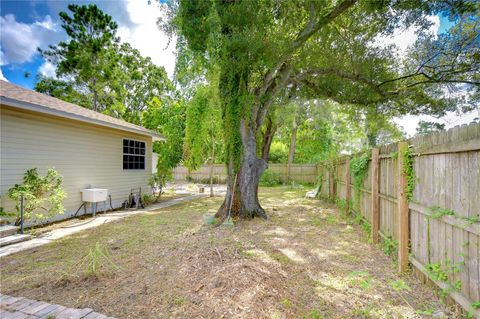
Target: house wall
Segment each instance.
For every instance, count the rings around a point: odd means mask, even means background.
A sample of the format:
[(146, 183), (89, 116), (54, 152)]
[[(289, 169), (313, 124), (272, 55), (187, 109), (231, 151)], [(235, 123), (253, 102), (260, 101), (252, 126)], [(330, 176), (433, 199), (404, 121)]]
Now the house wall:
[[(76, 211), (82, 202), (80, 190), (89, 187), (107, 188), (112, 197), (113, 207), (119, 207), (128, 198), (131, 188), (142, 187), (142, 191), (149, 192), (148, 179), (152, 171), (152, 138), (150, 137), (61, 118), (11, 108), (1, 104), (0, 109), (0, 192), (1, 200), (0, 205), (7, 211), (14, 210), (14, 204), (6, 195), (8, 189), (17, 183), (21, 183), (23, 175), (27, 169), (38, 168), (40, 174), (44, 175), (49, 167), (56, 169), (64, 178), (63, 187), (67, 194), (64, 204), (66, 212), (60, 219), (67, 217)], [(146, 166), (145, 170), (123, 170), (123, 138), (145, 141), (147, 149)], [(103, 204), (99, 204), (99, 209), (103, 208)]]

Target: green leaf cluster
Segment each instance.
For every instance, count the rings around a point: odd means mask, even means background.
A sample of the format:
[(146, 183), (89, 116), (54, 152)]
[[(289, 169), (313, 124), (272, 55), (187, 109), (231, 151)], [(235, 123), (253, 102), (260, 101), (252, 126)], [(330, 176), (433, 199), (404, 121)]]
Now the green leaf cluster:
[(20, 203), (21, 197), (23, 194), (24, 202), (24, 219), (39, 218), (43, 218), (64, 213), (64, 208), (62, 202), (66, 195), (62, 187), (63, 178), (58, 172), (51, 168), (48, 169), (46, 175), (42, 177), (39, 174), (37, 168), (33, 168), (26, 171), (24, 175), (22, 184), (16, 184), (8, 190), (8, 196), (16, 202), (16, 209), (19, 215), (20, 211)]
[(358, 207), (360, 199), (361, 191), (364, 181), (368, 173), (368, 167), (370, 159), (370, 152), (367, 151), (363, 153), (364, 154), (353, 156), (350, 162), (350, 171), (352, 175), (353, 179), (354, 195), (354, 207)]
[(407, 180), (406, 189), (406, 197), (409, 202), (413, 197), (413, 193), (417, 180), (417, 179), (413, 165), (414, 159), (413, 148), (414, 147), (410, 145), (400, 154), (403, 158), (403, 162), (402, 173), (405, 174)]

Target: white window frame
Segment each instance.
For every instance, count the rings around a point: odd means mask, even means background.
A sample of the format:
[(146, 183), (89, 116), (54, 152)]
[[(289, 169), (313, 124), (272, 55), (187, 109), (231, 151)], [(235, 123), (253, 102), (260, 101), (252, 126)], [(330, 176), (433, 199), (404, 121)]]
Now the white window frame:
[[(147, 142), (148, 141), (131, 138), (126, 137), (122, 138), (122, 146), (121, 144), (122, 150), (122, 169), (125, 171), (146, 171), (147, 167)], [(126, 140), (131, 141), (144, 143), (145, 147), (145, 152), (143, 155), (141, 154), (136, 154), (124, 153), (124, 141)], [(144, 168), (124, 168), (123, 165), (124, 163), (123, 156), (130, 156), (143, 156), (144, 166)]]

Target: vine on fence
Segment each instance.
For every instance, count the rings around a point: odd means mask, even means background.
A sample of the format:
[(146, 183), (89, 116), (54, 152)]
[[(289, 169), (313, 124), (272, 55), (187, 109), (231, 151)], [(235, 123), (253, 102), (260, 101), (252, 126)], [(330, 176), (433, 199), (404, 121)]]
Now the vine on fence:
[(408, 201), (412, 201), (411, 200), (413, 196), (413, 191), (415, 187), (416, 181), (417, 180), (413, 166), (413, 156), (412, 147), (410, 144), (401, 155), (402, 155), (403, 159), (403, 164), (402, 173), (405, 174), (407, 180), (406, 189), (406, 196)]
[(357, 156), (353, 157), (350, 162), (350, 170), (353, 176), (353, 185), (355, 194), (354, 199), (354, 206), (358, 207), (360, 198), (360, 194), (363, 183), (367, 175), (368, 171), (368, 165), (370, 158), (370, 152), (365, 152), (364, 154)]

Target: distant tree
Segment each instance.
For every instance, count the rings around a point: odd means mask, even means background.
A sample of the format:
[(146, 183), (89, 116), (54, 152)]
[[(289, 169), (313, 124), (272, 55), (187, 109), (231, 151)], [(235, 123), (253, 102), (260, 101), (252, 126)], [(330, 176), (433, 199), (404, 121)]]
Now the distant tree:
[(445, 129), (445, 124), (437, 123), (438, 122), (425, 121), (421, 120), (418, 124), (417, 129), (416, 127), (417, 134), (426, 134), (431, 133), (437, 131), (444, 131)]
[(117, 23), (113, 21), (111, 16), (102, 12), (96, 5), (82, 5), (70, 4), (68, 7), (70, 14), (66, 12), (60, 12), (60, 18), (62, 23), (62, 27), (66, 32), (69, 38), (67, 42), (60, 42), (55, 46), (50, 46), (48, 50), (44, 51), (40, 50), (41, 54), (49, 61), (57, 65), (56, 73), (58, 77), (70, 77), (74, 79), (75, 84), (83, 88), (89, 96), (91, 103), (90, 108), (96, 111), (102, 111), (107, 107), (104, 105), (112, 102), (111, 98), (104, 88), (112, 77), (111, 61), (108, 57), (109, 51), (114, 43), (118, 43), (119, 39), (116, 35), (117, 27)]
[(47, 50), (41, 52), (45, 58), (56, 66), (57, 79), (41, 76), (35, 86), (35, 90), (124, 120), (140, 126), (142, 118), (142, 113), (147, 107), (147, 102), (151, 101), (153, 97), (174, 96), (174, 88), (163, 67), (157, 66), (148, 58), (143, 57), (140, 52), (127, 43), (120, 43), (120, 38), (116, 36), (117, 25), (110, 16), (104, 13), (94, 5), (83, 6), (75, 5), (68, 5), (72, 16), (64, 12), (60, 13), (62, 25), (69, 37), (68, 42), (61, 42)]
[(155, 97), (147, 104), (147, 109), (143, 112), (142, 119), (142, 125), (147, 128), (159, 132), (167, 139), (163, 142), (154, 142), (153, 151), (158, 154), (157, 173), (162, 178), (170, 175), (172, 170), (181, 162), (183, 153), (183, 146), (185, 134), (185, 106), (182, 101), (178, 102), (168, 98), (161, 100)]

